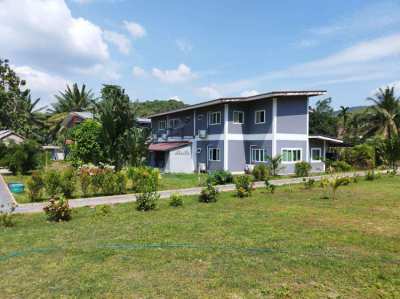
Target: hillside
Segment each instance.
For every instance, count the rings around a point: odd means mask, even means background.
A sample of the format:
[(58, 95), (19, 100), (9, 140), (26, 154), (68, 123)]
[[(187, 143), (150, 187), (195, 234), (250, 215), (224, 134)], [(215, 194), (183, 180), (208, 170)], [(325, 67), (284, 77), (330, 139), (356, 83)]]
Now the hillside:
[(168, 100), (156, 100), (140, 102), (135, 102), (134, 105), (135, 106), (137, 110), (136, 110), (139, 117), (147, 117), (153, 114), (159, 113), (167, 111), (181, 108), (187, 106), (187, 105), (180, 101), (172, 99)]

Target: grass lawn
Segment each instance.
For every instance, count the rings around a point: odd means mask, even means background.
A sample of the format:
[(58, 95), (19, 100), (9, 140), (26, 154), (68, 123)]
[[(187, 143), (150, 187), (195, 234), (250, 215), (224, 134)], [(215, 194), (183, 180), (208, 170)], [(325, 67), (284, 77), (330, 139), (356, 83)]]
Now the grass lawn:
[(271, 298), (400, 298), (400, 177), (384, 177), (373, 182), (362, 180), (357, 184), (339, 188), (337, 202), (322, 198), (322, 189), (303, 190), (303, 186), (279, 187), (273, 196), (260, 189), (247, 199), (238, 199), (231, 193), (222, 193), (219, 202), (212, 204), (197, 203), (197, 197), (187, 197), (183, 208), (171, 208), (162, 200), (158, 210), (144, 213), (136, 211), (134, 204), (116, 205), (107, 216), (96, 216), (96, 210), (88, 208), (74, 210), (73, 219), (67, 223), (47, 223), (43, 214), (16, 215), (16, 227), (0, 229), (0, 267), (1, 279), (0, 298), (46, 298), (50, 297), (101, 298)]

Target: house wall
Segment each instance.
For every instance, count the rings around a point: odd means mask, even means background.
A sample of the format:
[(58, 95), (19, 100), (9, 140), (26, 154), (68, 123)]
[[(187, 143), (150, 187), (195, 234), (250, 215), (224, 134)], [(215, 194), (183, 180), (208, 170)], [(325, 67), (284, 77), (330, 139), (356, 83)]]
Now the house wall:
[[(197, 162), (200, 163), (205, 163), (207, 166), (207, 170), (213, 171), (216, 170), (222, 170), (224, 166), (224, 142), (221, 140), (217, 140), (213, 141), (197, 141), (197, 149), (201, 149), (200, 153), (195, 155), (197, 155)], [(208, 161), (208, 148), (210, 147), (219, 148), (220, 150), (220, 161)]]
[(307, 129), (308, 129), (307, 122), (308, 121), (307, 116), (308, 102), (307, 97), (280, 97), (277, 102), (277, 133), (296, 134), (308, 134)]
[(192, 156), (193, 154), (191, 145), (187, 146), (172, 150), (168, 153), (168, 159), (167, 157), (166, 165), (164, 170), (165, 172), (178, 173), (187, 173), (194, 172), (195, 168), (194, 164), (194, 160)]
[(321, 150), (321, 154), (324, 158), (325, 155), (324, 142), (321, 140), (310, 139), (309, 144), (309, 149), (310, 163), (312, 167), (312, 172), (324, 172), (325, 170), (325, 162), (323, 161), (319, 162), (315, 162), (311, 161), (311, 149), (314, 148), (320, 148)]
[[(158, 131), (158, 122), (162, 119), (178, 118), (180, 121), (184, 121), (182, 129), (176, 130), (169, 130), (169, 137), (185, 137), (192, 136), (195, 143), (195, 148), (200, 150), (200, 153), (194, 153), (197, 163), (205, 163), (208, 170), (215, 170), (224, 169), (224, 138), (229, 139), (226, 144), (228, 148), (228, 170), (235, 172), (244, 171), (246, 164), (251, 164), (250, 157), (250, 146), (254, 145), (265, 150), (266, 155), (273, 156), (273, 144), (277, 144), (275, 154), (280, 155), (282, 148), (302, 148), (302, 160), (307, 160), (309, 156), (307, 115), (308, 103), (308, 97), (279, 97), (276, 101), (276, 129), (277, 135), (273, 135), (273, 99), (271, 98), (239, 103), (228, 103), (228, 136), (224, 137), (224, 119), (225, 115), (224, 104), (217, 105), (171, 114), (167, 116), (152, 118), (153, 132), (160, 136), (162, 132)], [(208, 147), (220, 147), (220, 161), (208, 161)], [(221, 115), (221, 123), (217, 125), (208, 125), (208, 118), (209, 112), (218, 111)], [(233, 111), (244, 111), (244, 124), (233, 124)], [(265, 110), (265, 124), (255, 124), (255, 114), (256, 110)], [(195, 114), (196, 136), (199, 130), (207, 130), (208, 137), (203, 139), (193, 136), (193, 120)], [(294, 173), (294, 163), (290, 164), (284, 164), (284, 173)]]
[[(297, 148), (301, 149), (301, 159), (302, 161), (306, 161), (307, 142), (306, 140), (302, 141), (284, 140), (278, 140), (277, 143), (277, 154), (280, 155), (282, 154), (282, 149), (287, 148)], [(296, 163), (292, 163), (282, 162), (281, 165), (282, 168), (279, 173), (286, 174), (290, 174), (294, 173)]]

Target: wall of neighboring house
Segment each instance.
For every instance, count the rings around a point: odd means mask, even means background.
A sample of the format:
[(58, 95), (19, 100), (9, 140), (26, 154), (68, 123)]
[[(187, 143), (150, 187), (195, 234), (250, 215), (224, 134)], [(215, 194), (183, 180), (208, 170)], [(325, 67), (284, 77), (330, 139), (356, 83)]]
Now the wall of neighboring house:
[(13, 134), (12, 134), (0, 140), (2, 142), (5, 144), (9, 144), (11, 142), (15, 142), (13, 143), (19, 144), (23, 142), (24, 140), (23, 138), (17, 135)]
[(313, 161), (312, 160), (312, 155), (311, 157), (312, 152), (311, 152), (313, 148), (319, 148), (321, 151), (321, 156), (324, 157), (325, 155), (324, 142), (321, 140), (310, 139), (309, 147), (310, 155), (310, 163), (312, 167), (312, 172), (324, 172), (325, 168), (325, 164), (324, 161), (317, 162)]
[[(207, 169), (211, 171), (218, 170), (222, 170), (224, 167), (224, 142), (221, 140), (209, 140), (207, 141), (197, 141), (197, 146), (198, 152), (196, 153), (197, 157), (197, 162), (200, 163), (205, 163), (207, 167)], [(219, 161), (209, 161), (208, 158), (208, 152), (209, 148), (218, 148), (220, 154)]]

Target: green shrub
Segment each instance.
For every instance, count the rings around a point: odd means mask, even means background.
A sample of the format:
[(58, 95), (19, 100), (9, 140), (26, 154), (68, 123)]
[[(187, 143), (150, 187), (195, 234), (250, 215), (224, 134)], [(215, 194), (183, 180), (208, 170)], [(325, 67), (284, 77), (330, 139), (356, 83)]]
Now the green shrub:
[(269, 179), (266, 179), (264, 180), (265, 186), (267, 190), (268, 191), (273, 194), (275, 192), (276, 186), (271, 183), (270, 183)]
[(373, 146), (366, 144), (360, 144), (362, 145), (357, 145), (352, 148), (347, 150), (345, 153), (346, 161), (355, 167), (361, 169), (370, 169), (375, 167), (375, 151)]
[(303, 180), (304, 188), (307, 189), (311, 189), (313, 188), (315, 184), (315, 180), (310, 178), (308, 179), (304, 178)]
[(228, 184), (233, 182), (233, 178), (232, 174), (229, 171), (219, 170), (210, 173), (207, 178), (207, 183), (210, 183), (214, 185), (223, 185)]
[(20, 173), (26, 173), (31, 170), (35, 170), (39, 165), (40, 147), (35, 141), (27, 140), (20, 144), (10, 143), (7, 148), (7, 151), (5, 155), (2, 160), (3, 165), (7, 167), (13, 174)]
[(44, 175), (44, 182), (47, 194), (52, 198), (63, 193), (62, 178), (60, 172), (51, 169), (51, 170), (46, 171)]
[(70, 133), (70, 138), (75, 141), (70, 147), (70, 151), (67, 157), (75, 167), (83, 163), (91, 163), (96, 164), (102, 160), (103, 155), (101, 137), (101, 130), (102, 132), (101, 124), (94, 120), (86, 120), (77, 126), (72, 129)]
[(311, 165), (308, 163), (304, 161), (300, 162), (297, 162), (295, 165), (295, 175), (298, 177), (305, 177), (309, 176), (309, 172), (311, 169)]
[(7, 227), (11, 227), (15, 226), (15, 223), (13, 219), (13, 215), (10, 213), (4, 213), (0, 212), (0, 226)]
[(216, 202), (218, 199), (219, 192), (216, 187), (215, 187), (211, 184), (206, 184), (208, 185), (204, 188), (203, 188), (199, 197), (199, 201), (205, 203), (207, 203)]
[(144, 192), (137, 195), (136, 198), (136, 206), (137, 210), (142, 211), (148, 211), (156, 209), (158, 200), (159, 200), (160, 196), (157, 192), (151, 191), (147, 191), (149, 192)]
[(365, 179), (368, 181), (372, 181), (380, 177), (379, 176), (379, 175), (376, 174), (374, 170), (369, 170), (366, 174)]
[(111, 213), (111, 206), (107, 205), (98, 205), (100, 206), (96, 206), (95, 211), (95, 215), (98, 216), (105, 216)]
[(132, 181), (133, 191), (139, 193), (158, 190), (159, 182), (160, 178), (160, 174), (158, 169), (149, 167), (132, 167), (128, 169), (128, 178)]
[(73, 168), (69, 167), (69, 168), (64, 169), (61, 174), (61, 193), (67, 198), (71, 198), (76, 188), (76, 178), (75, 173)]
[(120, 171), (115, 173), (114, 172), (115, 186), (115, 194), (125, 194), (127, 190), (127, 178), (124, 172)]
[(270, 173), (269, 167), (265, 164), (263, 163), (262, 163), (255, 165), (255, 166), (252, 172), (253, 175), (256, 180), (260, 181), (264, 180), (269, 177)]
[(87, 197), (89, 194), (89, 190), (91, 183), (91, 177), (89, 173), (85, 171), (81, 171), (79, 175), (79, 180), (81, 188), (82, 194), (83, 192), (84, 197)]
[(240, 175), (235, 178), (235, 184), (237, 195), (237, 196), (241, 198), (251, 196), (252, 191), (253, 189), (253, 185), (254, 185), (252, 177), (248, 175)]
[(333, 161), (329, 163), (328, 168), (329, 168), (336, 172), (346, 172), (351, 171), (352, 167), (352, 166), (345, 161)]
[(38, 201), (42, 198), (44, 189), (45, 186), (44, 181), (42, 174), (36, 171), (34, 171), (31, 176), (27, 181), (27, 185), (28, 191), (27, 190), (28, 197), (32, 202)]
[(183, 206), (183, 198), (180, 194), (174, 193), (176, 194), (172, 194), (170, 200), (169, 205), (173, 207), (178, 207)]
[(53, 198), (49, 200), (48, 204), (43, 209), (46, 214), (49, 221), (61, 222), (62, 221), (69, 221), (71, 218), (71, 210), (69, 206), (68, 200), (63, 197), (61, 197), (61, 198), (57, 200)]

